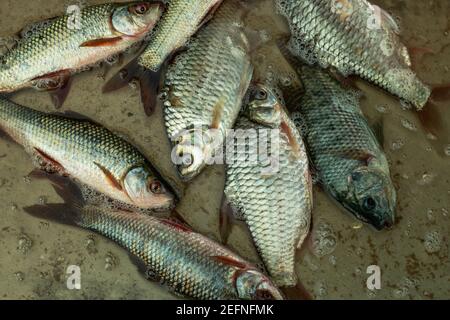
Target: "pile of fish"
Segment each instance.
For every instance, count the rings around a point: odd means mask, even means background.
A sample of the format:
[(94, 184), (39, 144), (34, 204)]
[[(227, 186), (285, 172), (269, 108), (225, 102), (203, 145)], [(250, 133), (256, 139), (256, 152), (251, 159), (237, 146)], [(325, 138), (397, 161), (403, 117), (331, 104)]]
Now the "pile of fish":
[[(70, 27), (70, 16), (62, 16), (28, 26), (20, 34), (16, 46), (0, 57), (0, 128), (30, 154), (37, 168), (51, 180), (56, 191), (67, 203), (42, 205), (25, 208), (31, 215), (93, 230), (118, 243), (136, 257), (148, 278), (165, 284), (174, 293), (197, 299), (283, 299), (301, 288), (295, 269), (296, 253), (310, 232), (314, 182), (318, 184), (348, 212), (379, 230), (392, 227), (395, 223), (396, 193), (379, 136), (369, 125), (359, 106), (361, 93), (349, 85), (350, 76), (357, 76), (378, 86), (420, 110), (425, 106), (432, 92), (411, 70), (411, 59), (400, 39), (398, 26), (388, 13), (364, 0), (273, 0), (274, 12), (285, 18), (290, 30), (290, 38), (269, 39), (246, 25), (246, 16), (252, 9), (251, 1), (229, 0), (171, 0), (104, 4), (82, 8), (80, 27)], [(58, 108), (69, 92), (71, 75), (91, 68), (116, 55), (134, 49), (136, 57), (105, 85), (105, 93), (139, 80), (143, 105), (148, 115), (159, 105), (163, 108), (165, 126), (173, 147), (172, 158), (181, 179), (187, 183), (195, 179), (215, 157), (226, 159), (226, 181), (220, 217), (222, 245), (194, 231), (176, 216), (177, 197), (171, 187), (137, 148), (108, 129), (80, 115), (57, 113), (47, 114), (13, 103), (7, 99), (12, 92), (28, 87), (50, 91)], [(260, 269), (225, 247), (232, 221), (240, 220), (247, 226), (264, 266)], [(279, 58), (294, 70), (296, 80), (286, 87), (274, 68), (275, 77), (267, 77), (252, 54), (268, 47), (279, 52)], [(379, 19), (376, 27), (368, 28), (368, 22), (375, 13)], [(156, 212), (171, 210), (174, 217), (161, 217)]]

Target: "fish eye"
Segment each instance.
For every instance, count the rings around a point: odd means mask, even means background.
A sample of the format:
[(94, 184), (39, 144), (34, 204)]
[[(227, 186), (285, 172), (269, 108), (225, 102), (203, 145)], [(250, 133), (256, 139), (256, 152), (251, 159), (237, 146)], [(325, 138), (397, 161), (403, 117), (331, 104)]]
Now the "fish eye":
[(162, 186), (161, 182), (155, 180), (151, 182), (149, 186), (150, 191), (155, 194), (160, 194), (162, 191)]
[(144, 14), (148, 11), (149, 7), (147, 4), (143, 3), (135, 5), (131, 8), (132, 13), (139, 15), (143, 15)]
[(368, 211), (375, 209), (376, 205), (376, 201), (371, 197), (366, 197), (363, 201), (363, 208)]
[(267, 99), (268, 93), (267, 95), (267, 91), (263, 89), (259, 89), (256, 91), (255, 98), (258, 100), (263, 100)]

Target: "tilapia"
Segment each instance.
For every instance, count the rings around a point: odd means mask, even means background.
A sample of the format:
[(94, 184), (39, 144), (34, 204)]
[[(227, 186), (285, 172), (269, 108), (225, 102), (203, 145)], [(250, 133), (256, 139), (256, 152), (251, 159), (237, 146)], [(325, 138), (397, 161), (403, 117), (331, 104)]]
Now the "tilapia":
[(54, 185), (56, 190), (70, 205), (39, 205), (23, 209), (31, 214), (40, 218), (46, 218), (69, 224), (74, 224), (98, 233), (114, 241), (130, 252), (146, 274), (147, 278), (165, 285), (174, 293), (195, 299), (224, 300), (234, 299), (257, 300), (280, 300), (284, 297), (267, 276), (263, 274), (254, 266), (223, 246), (193, 231), (185, 225), (174, 220), (165, 218), (164, 219), (132, 212), (122, 211), (106, 211), (95, 207), (76, 204), (80, 196), (66, 195), (70, 187)]
[(277, 10), (288, 19), (292, 35), (289, 44), (290, 51), (310, 64), (317, 64), (325, 68), (336, 70), (343, 76), (356, 75), (384, 89), (390, 93), (413, 105), (418, 109), (422, 109), (429, 99), (431, 90), (421, 82), (411, 69), (411, 60), (407, 49), (401, 42), (399, 36), (399, 28), (393, 18), (383, 10), (365, 0), (276, 0)]
[[(225, 189), (224, 208), (228, 207), (237, 219), (245, 221), (251, 233), (256, 247), (269, 274), (278, 286), (289, 287), (295, 286), (298, 281), (295, 269), (295, 252), (302, 244), (309, 232), (313, 202), (312, 183), (305, 146), (297, 129), (284, 110), (284, 103), (278, 90), (259, 83), (250, 89), (250, 100), (243, 115), (239, 117), (235, 127), (235, 138), (227, 140), (227, 176)], [(230, 144), (234, 155), (230, 157)]]
[(57, 173), (64, 176), (68, 176), (121, 203), (144, 209), (163, 210), (172, 207), (174, 203), (174, 196), (142, 154), (132, 145), (103, 127), (87, 120), (66, 118), (60, 115), (43, 113), (14, 103), (0, 97), (0, 129), (18, 143), (23, 145), (25, 149), (33, 158), (37, 167), (51, 173)]
[(168, 67), (163, 88), (161, 94), (164, 106), (165, 124), (169, 138), (174, 142), (174, 148), (172, 156), (182, 178), (189, 180), (195, 177), (208, 163), (220, 155), (221, 146), (227, 130), (231, 129), (239, 113), (243, 99), (252, 78), (253, 68), (250, 60), (249, 47), (246, 36), (240, 25), (242, 9), (237, 1), (228, 1), (221, 6), (211, 21), (191, 42), (187, 50), (179, 54)]
[(305, 95), (299, 100), (288, 100), (292, 113), (292, 118), (301, 131), (306, 143), (308, 151), (317, 180), (330, 196), (335, 199), (359, 219), (369, 223), (378, 229), (392, 226), (395, 220), (396, 196), (395, 188), (391, 179), (388, 162), (379, 141), (366, 120), (359, 106), (360, 95), (357, 91), (344, 89), (333, 77), (323, 70), (305, 65), (299, 68), (300, 75), (306, 90)]
[(158, 71), (162, 65), (171, 54), (185, 45), (192, 35), (211, 18), (214, 12), (221, 4), (223, 0), (172, 0), (167, 3), (167, 8), (161, 21), (150, 38), (148, 46), (138, 60), (140, 65), (154, 72)]
[[(147, 33), (151, 31), (158, 21), (164, 9), (162, 2), (156, 1), (138, 1), (126, 3), (113, 3), (90, 6), (74, 11), (70, 14), (44, 21), (27, 28), (27, 32), (22, 33), (22, 37), (14, 48), (0, 58), (0, 92), (12, 92), (27, 87), (34, 87), (41, 90), (48, 90), (67, 89), (68, 82), (71, 75), (124, 50), (143, 40)], [(57, 98), (56, 105), (61, 105), (65, 96)], [(66, 90), (61, 93), (67, 94)]]

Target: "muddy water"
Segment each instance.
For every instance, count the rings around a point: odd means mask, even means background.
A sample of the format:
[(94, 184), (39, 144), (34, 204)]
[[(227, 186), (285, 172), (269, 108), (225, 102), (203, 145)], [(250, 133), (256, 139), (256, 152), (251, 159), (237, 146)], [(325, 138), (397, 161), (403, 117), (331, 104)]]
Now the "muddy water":
[[(366, 95), (361, 105), (371, 122), (383, 118), (386, 152), (391, 164), (392, 175), (398, 190), (398, 222), (392, 231), (378, 232), (358, 222), (335, 205), (320, 189), (316, 187), (312, 240), (299, 255), (297, 271), (307, 289), (318, 299), (344, 298), (373, 299), (441, 299), (450, 297), (449, 235), (450, 231), (450, 157), (445, 155), (445, 146), (450, 144), (450, 104), (444, 103), (438, 107), (445, 131), (438, 142), (429, 139), (412, 113), (403, 110), (397, 100), (366, 84), (360, 83)], [(147, 282), (132, 263), (126, 252), (113, 243), (88, 231), (47, 222), (28, 216), (21, 208), (41, 202), (60, 202), (48, 182), (31, 180), (25, 177), (32, 169), (31, 162), (19, 145), (1, 140), (0, 146), (0, 299), (172, 299), (177, 298), (157, 284)], [(161, 107), (152, 118), (146, 118), (139, 102), (139, 93), (131, 87), (106, 95), (100, 93), (104, 82), (99, 69), (76, 77), (70, 94), (64, 108), (84, 114), (126, 137), (139, 147), (184, 196), (178, 210), (195, 229), (213, 238), (218, 236), (218, 213), (224, 182), (223, 167), (210, 167), (188, 187), (179, 182), (170, 162), (170, 147), (163, 127)], [(426, 83), (450, 83), (450, 23), (448, 19), (450, 4), (447, 0), (416, 1), (410, 0), (377, 0), (378, 4), (400, 18), (404, 41), (411, 47), (427, 47), (435, 53), (426, 55), (416, 64), (415, 70)], [(0, 2), (0, 36), (5, 37), (13, 34), (27, 23), (60, 14), (75, 1), (39, 0), (31, 2), (4, 0)], [(48, 94), (25, 90), (15, 95), (12, 100), (40, 110), (53, 111)], [(230, 246), (248, 259), (258, 263), (258, 258), (246, 232), (237, 227), (231, 233)], [(249, 18), (251, 24), (274, 31), (271, 20), (263, 17), (273, 12), (269, 3), (260, 0)], [(81, 266), (81, 290), (68, 290), (66, 286), (66, 270), (69, 265)], [(367, 268), (370, 264), (381, 267), (381, 290), (371, 291), (366, 288)]]

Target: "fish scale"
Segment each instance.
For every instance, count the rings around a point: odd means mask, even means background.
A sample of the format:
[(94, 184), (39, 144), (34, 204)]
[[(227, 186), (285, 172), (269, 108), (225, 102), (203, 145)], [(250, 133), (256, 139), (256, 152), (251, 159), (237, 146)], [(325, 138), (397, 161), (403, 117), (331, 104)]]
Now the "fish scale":
[[(291, 52), (311, 64), (318, 64), (322, 67), (330, 67), (336, 69), (345, 76), (354, 74), (379, 86), (394, 95), (412, 104), (420, 110), (425, 105), (431, 93), (430, 89), (422, 83), (410, 69), (410, 58), (406, 48), (400, 41), (395, 23), (381, 10), (377, 14), (375, 7), (365, 0), (354, 0), (350, 1), (338, 0), (308, 0), (296, 1), (276, 0), (278, 12), (288, 19), (292, 35), (289, 45)], [(370, 21), (378, 16), (374, 15), (379, 14), (379, 26), (372, 27)], [(347, 15), (347, 12), (338, 5), (349, 6), (351, 13)]]
[(245, 266), (245, 272), (252, 271), (260, 281), (272, 286), (275, 294), (273, 298), (281, 298), (281, 294), (270, 284), (270, 280), (241, 258), (227, 249), (199, 234), (179, 226), (174, 222), (128, 212), (103, 212), (95, 208), (91, 209), (85, 207), (77, 223), (81, 226), (97, 232), (109, 238), (128, 250), (133, 255), (139, 258), (144, 264), (150, 277), (166, 285), (178, 294), (198, 299), (239, 299), (239, 294), (235, 285), (236, 273), (240, 271), (237, 266), (228, 265), (215, 259), (215, 257), (225, 257)]
[[(0, 57), (0, 92), (9, 92), (30, 86), (40, 86), (35, 82), (36, 78), (64, 70), (69, 70), (72, 74), (124, 50), (143, 39), (145, 34), (129, 37), (113, 45), (88, 47), (81, 47), (83, 43), (97, 39), (108, 39), (122, 35), (118, 30), (114, 30), (112, 15), (125, 4), (113, 3), (90, 6), (81, 9), (79, 18), (80, 28), (69, 27), (72, 17), (68, 15), (57, 17), (28, 27), (28, 31), (23, 34), (16, 47)], [(129, 5), (138, 4), (139, 2), (130, 3)]]
[(150, 170), (151, 166), (142, 154), (132, 145), (103, 127), (86, 120), (72, 119), (52, 114), (48, 114), (18, 105), (0, 97), (0, 128), (20, 144), (37, 160), (41, 160), (42, 156), (37, 151), (42, 152), (64, 168), (50, 168), (62, 174), (66, 174), (111, 197), (124, 203), (131, 204), (129, 196), (125, 192), (110, 184), (98, 164), (104, 168), (113, 176), (116, 181), (122, 181), (132, 169), (140, 167)]
[(251, 79), (253, 71), (249, 56), (247, 39), (240, 27), (241, 18), (239, 13), (242, 9), (237, 1), (230, 1), (223, 4), (216, 13), (213, 19), (198, 34), (191, 42), (187, 50), (179, 54), (168, 68), (163, 88), (165, 125), (170, 139), (185, 131), (194, 127), (219, 129), (224, 137), (227, 129), (232, 127), (238, 115), (242, 101)]
[[(385, 207), (382, 212), (372, 213), (374, 220), (378, 214), (381, 221), (371, 221), (379, 229), (386, 219), (393, 220), (396, 202), (395, 190), (391, 181), (388, 162), (377, 138), (368, 124), (359, 106), (360, 93), (342, 88), (342, 86), (326, 72), (317, 68), (304, 65), (299, 67), (299, 73), (305, 88), (305, 95), (299, 99), (286, 100), (288, 105), (292, 111), (292, 119), (302, 132), (315, 173), (320, 183), (331, 196), (343, 204), (349, 201), (357, 203), (355, 199), (345, 199), (349, 189), (349, 177), (360, 168), (368, 167), (382, 177), (381, 197), (386, 198)], [(369, 164), (360, 156), (369, 155)], [(357, 215), (360, 219), (363, 209), (359, 209)], [(370, 212), (365, 214), (371, 216)], [(367, 217), (362, 219), (367, 221)]]
[(205, 18), (213, 7), (220, 4), (223, 0), (172, 0), (167, 2), (167, 8), (164, 17), (158, 25), (150, 38), (149, 44), (142, 55), (138, 59), (139, 64), (144, 67), (155, 72), (159, 70), (161, 66), (172, 53), (186, 44), (190, 37), (198, 30)]
[[(225, 195), (228, 202), (234, 210), (234, 214), (240, 219), (245, 221), (252, 235), (253, 240), (268, 272), (276, 284), (280, 286), (295, 286), (298, 281), (295, 270), (295, 251), (301, 245), (309, 232), (312, 206), (312, 194), (308, 160), (303, 142), (294, 124), (283, 110), (281, 113), (281, 121), (285, 123), (291, 132), (291, 138), (295, 142), (289, 142), (285, 132), (279, 131), (279, 146), (272, 150), (270, 142), (267, 157), (279, 155), (279, 169), (271, 173), (262, 173), (262, 169), (267, 168), (260, 157), (257, 163), (251, 163), (248, 142), (241, 139), (234, 140), (236, 147), (247, 147), (245, 154), (238, 154), (235, 161), (227, 161), (227, 176), (225, 190)], [(270, 128), (251, 120), (247, 115), (241, 115), (235, 125), (235, 130), (256, 130), (259, 139), (268, 133), (262, 130)], [(298, 152), (293, 148), (292, 143), (298, 145)], [(268, 141), (272, 141), (269, 135)]]

